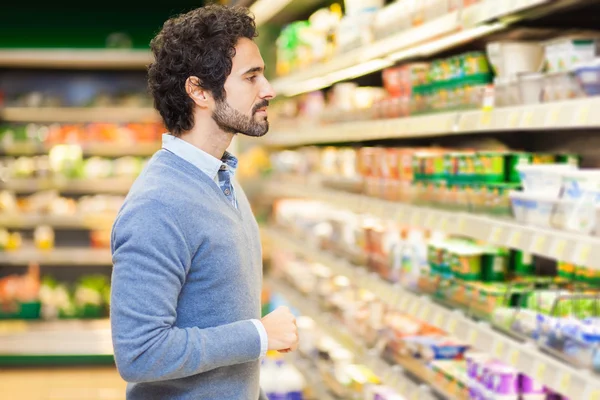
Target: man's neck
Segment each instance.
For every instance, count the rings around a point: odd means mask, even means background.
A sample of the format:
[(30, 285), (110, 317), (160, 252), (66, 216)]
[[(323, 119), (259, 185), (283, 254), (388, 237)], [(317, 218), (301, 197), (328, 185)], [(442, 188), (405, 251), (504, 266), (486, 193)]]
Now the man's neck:
[(212, 123), (204, 124), (200, 121), (196, 122), (192, 130), (189, 131), (182, 134), (180, 138), (207, 153), (220, 160), (227, 149), (229, 147), (234, 135), (223, 131), (217, 127), (211, 119)]

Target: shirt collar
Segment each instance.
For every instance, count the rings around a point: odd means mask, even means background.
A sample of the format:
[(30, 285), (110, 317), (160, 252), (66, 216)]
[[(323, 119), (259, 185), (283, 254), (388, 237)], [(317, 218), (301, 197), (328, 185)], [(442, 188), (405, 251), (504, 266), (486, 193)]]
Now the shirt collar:
[(169, 151), (195, 166), (212, 179), (215, 179), (222, 165), (227, 167), (232, 175), (234, 174), (238, 164), (238, 159), (226, 151), (220, 160), (187, 142), (173, 135), (167, 133), (162, 135), (162, 148)]

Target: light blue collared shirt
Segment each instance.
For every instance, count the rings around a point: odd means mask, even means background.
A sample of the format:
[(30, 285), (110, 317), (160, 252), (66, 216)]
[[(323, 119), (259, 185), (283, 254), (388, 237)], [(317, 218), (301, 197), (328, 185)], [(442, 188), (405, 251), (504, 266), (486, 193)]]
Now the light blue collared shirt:
[[(215, 182), (219, 186), (223, 193), (233, 205), (237, 209), (237, 202), (233, 182), (238, 163), (238, 159), (226, 151), (220, 160), (187, 142), (177, 137), (170, 134), (163, 134), (162, 139), (162, 148), (172, 153), (195, 166)], [(268, 338), (267, 333), (262, 323), (257, 320), (252, 320), (260, 335), (261, 341), (261, 359), (266, 355), (268, 348)]]

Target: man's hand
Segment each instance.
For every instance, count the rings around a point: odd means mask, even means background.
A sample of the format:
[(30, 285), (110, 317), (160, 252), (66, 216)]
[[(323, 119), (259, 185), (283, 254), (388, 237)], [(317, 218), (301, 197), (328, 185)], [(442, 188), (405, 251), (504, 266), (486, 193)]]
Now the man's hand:
[(279, 307), (271, 313), (265, 316), (261, 321), (267, 333), (268, 339), (268, 350), (273, 350), (281, 352), (287, 352), (294, 351), (298, 345), (298, 335), (296, 323), (296, 319), (290, 311), (288, 307)]

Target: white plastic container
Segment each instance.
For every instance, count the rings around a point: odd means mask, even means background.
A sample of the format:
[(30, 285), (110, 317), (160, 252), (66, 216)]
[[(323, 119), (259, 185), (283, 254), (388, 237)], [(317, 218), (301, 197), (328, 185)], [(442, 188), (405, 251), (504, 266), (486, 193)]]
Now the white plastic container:
[(518, 77), (521, 104), (538, 104), (542, 102), (542, 97), (544, 85), (544, 75), (540, 73), (521, 73)]
[(563, 174), (570, 171), (576, 170), (575, 166), (568, 164), (526, 164), (515, 166), (518, 172), (525, 192), (549, 196), (551, 198), (558, 198), (560, 194), (563, 182)]
[(491, 63), (498, 77), (503, 78), (507, 78), (515, 76), (521, 73), (539, 72), (543, 66), (544, 56), (544, 49), (541, 44), (532, 42), (492, 42), (487, 45), (487, 53)]
[(366, 12), (368, 13), (383, 8), (385, 4), (385, 0), (344, 0), (345, 11), (346, 15), (351, 16), (355, 16), (360, 15)]
[(600, 204), (600, 169), (580, 169), (576, 170), (563, 172), (562, 198), (577, 201), (585, 201), (592, 202), (596, 204)]
[(573, 220), (575, 225), (575, 221), (578, 221), (572, 202), (557, 199), (548, 195), (514, 191), (509, 194), (511, 202), (513, 213), (516, 220), (524, 224), (529, 224), (545, 228), (563, 229), (567, 229), (567, 221)]

